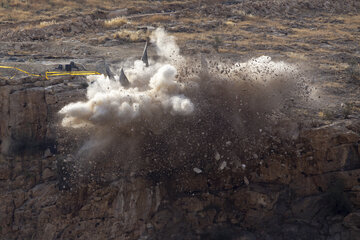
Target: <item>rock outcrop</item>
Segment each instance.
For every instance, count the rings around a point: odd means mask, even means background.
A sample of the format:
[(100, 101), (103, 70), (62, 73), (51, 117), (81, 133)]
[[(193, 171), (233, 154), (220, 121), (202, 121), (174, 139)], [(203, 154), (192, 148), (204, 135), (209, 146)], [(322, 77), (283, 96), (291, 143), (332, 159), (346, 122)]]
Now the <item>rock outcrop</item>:
[[(316, 128), (302, 130), (294, 144), (287, 152), (277, 150), (252, 166), (234, 168), (222, 162), (214, 171), (195, 171), (191, 168), (187, 171), (178, 172), (171, 169), (165, 174), (160, 176), (155, 173), (118, 172), (110, 181), (100, 181), (69, 183), (73, 161), (69, 155), (72, 146), (65, 144), (67, 134), (58, 128), (58, 110), (68, 102), (83, 98), (84, 90), (82, 85), (69, 79), (64, 84), (62, 80), (54, 80), (45, 83), (31, 79), (23, 79), (11, 84), (5, 81), (0, 82), (0, 142), (1, 146), (0, 165), (0, 239), (250, 239), (360, 239), (360, 119), (343, 120)], [(76, 146), (76, 140), (72, 139), (72, 143)]]

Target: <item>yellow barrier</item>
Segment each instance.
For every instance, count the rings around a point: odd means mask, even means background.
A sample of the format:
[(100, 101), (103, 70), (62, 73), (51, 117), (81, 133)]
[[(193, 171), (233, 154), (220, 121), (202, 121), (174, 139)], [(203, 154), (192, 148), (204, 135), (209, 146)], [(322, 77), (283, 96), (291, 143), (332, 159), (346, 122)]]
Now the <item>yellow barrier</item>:
[[(70, 72), (45, 72), (45, 77), (48, 81), (50, 76), (68, 76), (70, 75), (73, 76), (77, 76), (96, 75), (101, 75), (101, 74), (95, 71), (72, 71)], [(24, 73), (30, 76), (41, 77), (41, 75), (39, 74), (33, 74), (26, 71), (18, 68), (16, 67), (4, 66), (0, 66), (0, 68), (5, 69), (14, 69)]]
[(93, 71), (74, 71), (70, 72), (46, 72), (45, 75), (46, 79), (49, 79), (49, 77), (54, 76), (63, 76), (67, 75), (78, 76), (95, 75), (101, 75), (100, 73)]
[(34, 76), (39, 77), (42, 75), (33, 74), (18, 68), (14, 67), (4, 66), (0, 66), (0, 68), (7, 69), (14, 69), (24, 73), (30, 76)]

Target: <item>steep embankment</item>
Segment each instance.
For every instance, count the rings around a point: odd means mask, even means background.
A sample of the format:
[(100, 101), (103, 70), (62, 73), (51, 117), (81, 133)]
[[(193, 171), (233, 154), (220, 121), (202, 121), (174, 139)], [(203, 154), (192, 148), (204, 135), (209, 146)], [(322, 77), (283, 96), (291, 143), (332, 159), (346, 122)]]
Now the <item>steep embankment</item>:
[[(57, 127), (59, 121), (57, 113), (68, 102), (83, 98), (84, 90), (76, 79), (65, 84), (57, 80), (46, 83), (29, 79), (23, 79), (10, 82), (2, 81), (0, 86), (1, 100), (1, 151), (0, 172), (0, 228), (2, 239), (57, 239), (136, 239), (140, 238), (161, 239), (189, 239), (193, 238), (216, 239), (263, 239), (267, 237), (271, 239), (355, 239), (359, 238), (360, 172), (359, 144), (360, 136), (360, 121), (353, 118), (314, 128), (300, 129), (299, 137), (289, 144), (280, 139), (273, 139), (269, 155), (254, 156), (254, 163), (244, 167), (233, 159), (221, 159), (223, 153), (228, 156), (225, 148), (214, 151), (209, 161), (195, 169), (190, 165), (186, 167), (158, 164), (152, 158), (146, 163), (134, 167), (133, 163), (120, 164), (103, 160), (87, 172), (92, 177), (80, 176), (75, 170), (76, 160), (67, 154), (72, 152), (81, 141), (74, 139)], [(151, 148), (151, 154), (163, 154), (172, 147), (163, 143)], [(159, 140), (162, 136), (149, 136), (151, 141)], [(233, 143), (225, 142), (228, 147)]]

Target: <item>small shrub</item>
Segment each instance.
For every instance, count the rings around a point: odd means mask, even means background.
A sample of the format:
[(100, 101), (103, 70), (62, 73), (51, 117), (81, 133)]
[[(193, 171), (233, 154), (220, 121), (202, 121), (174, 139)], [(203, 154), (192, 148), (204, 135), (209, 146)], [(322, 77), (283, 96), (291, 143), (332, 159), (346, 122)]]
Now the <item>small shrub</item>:
[(39, 26), (38, 24), (39, 28), (43, 28), (48, 26), (55, 25), (57, 22), (54, 20), (50, 21), (46, 21), (40, 22)]
[(112, 19), (104, 21), (104, 26), (107, 28), (117, 28), (122, 26), (128, 23), (128, 20), (126, 18), (122, 17), (117, 17)]
[(328, 109), (324, 109), (326, 110), (319, 112), (318, 116), (319, 114), (319, 118), (320, 117), (325, 120), (331, 120), (335, 119), (335, 113), (332, 111)]
[(350, 77), (350, 81), (354, 83), (359, 83), (360, 79), (360, 66), (358, 62), (354, 59), (350, 62), (348, 69), (347, 69), (349, 73)]
[(143, 18), (142, 21), (145, 22), (149, 23), (162, 22), (168, 22), (172, 20), (173, 18), (172, 16), (168, 15), (151, 15), (153, 16)]
[(229, 26), (233, 26), (237, 24), (236, 23), (232, 21), (227, 21), (226, 20), (225, 25)]
[(349, 103), (348, 102), (344, 104), (342, 110), (342, 115), (345, 116), (343, 117), (347, 119), (349, 116), (350, 115), (353, 113), (354, 105), (355, 104)]
[(218, 52), (219, 52), (219, 49), (222, 44), (223, 46), (223, 42), (222, 40), (219, 36), (215, 36), (214, 41), (212, 44), (214, 49)]
[(121, 40), (127, 42), (141, 42), (146, 41), (148, 34), (142, 31), (137, 31), (121, 30), (123, 31), (116, 32), (113, 36), (114, 39)]

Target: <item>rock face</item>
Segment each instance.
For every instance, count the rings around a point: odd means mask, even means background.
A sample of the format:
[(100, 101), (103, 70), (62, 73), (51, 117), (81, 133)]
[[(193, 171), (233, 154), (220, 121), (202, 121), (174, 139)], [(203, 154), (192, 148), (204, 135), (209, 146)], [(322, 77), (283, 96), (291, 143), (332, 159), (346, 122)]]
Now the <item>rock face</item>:
[[(360, 121), (355, 119), (341, 121), (317, 128), (302, 130), (290, 153), (277, 152), (249, 167), (230, 168), (230, 163), (219, 162), (215, 172), (204, 169), (195, 172), (192, 167), (186, 172), (171, 171), (161, 176), (123, 171), (108, 181), (68, 183), (73, 159), (66, 154), (70, 152), (64, 142), (64, 134), (56, 127), (59, 122), (57, 111), (68, 102), (85, 97), (81, 84), (64, 84), (60, 79), (45, 83), (30, 79), (24, 79), (13, 84), (0, 81), (0, 142), (1, 146), (0, 165), (0, 239), (276, 239), (360, 239)], [(214, 162), (221, 159), (217, 152)]]
[[(16, 90), (14, 92), (10, 92), (5, 91), (3, 95), (8, 94), (8, 102), (4, 104), (4, 108), (8, 107), (8, 110), (4, 112), (1, 130), (5, 144), (2, 147), (2, 152), (8, 154), (21, 151), (26, 148), (32, 148), (44, 144), (45, 142), (47, 127), (47, 106), (45, 100), (45, 92), (44, 88), (38, 87)], [(4, 101), (7, 98), (4, 95)]]

